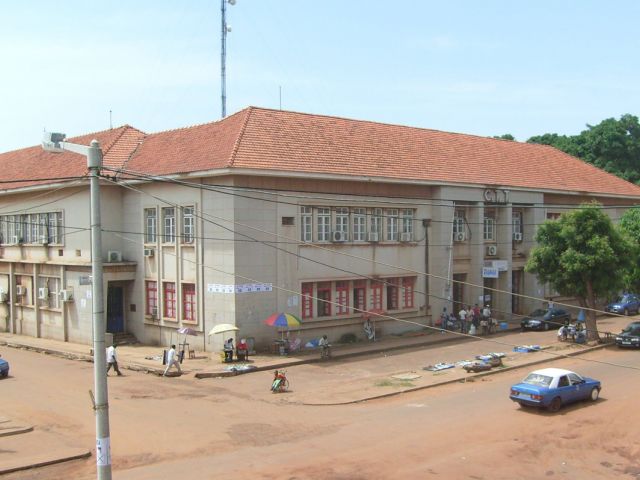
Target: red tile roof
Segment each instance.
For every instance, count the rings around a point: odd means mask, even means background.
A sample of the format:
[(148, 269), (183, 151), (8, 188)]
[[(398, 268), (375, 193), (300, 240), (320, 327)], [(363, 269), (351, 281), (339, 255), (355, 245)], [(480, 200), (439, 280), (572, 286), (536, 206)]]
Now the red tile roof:
[[(85, 175), (87, 171), (87, 157), (69, 152), (54, 154), (45, 151), (39, 146), (0, 154), (0, 191), (62, 181), (68, 177), (77, 177)], [(125, 124), (123, 127), (67, 139), (70, 142), (84, 145), (88, 145), (95, 138), (101, 143), (104, 165), (122, 168), (126, 161), (135, 150), (144, 137), (144, 133)]]
[[(221, 169), (239, 170), (252, 169), (287, 174), (292, 172), (319, 175), (362, 176), (381, 179), (414, 180), (426, 182), (471, 184), (640, 197), (640, 188), (551, 147), (433, 130), (324, 116), (250, 107), (220, 121), (147, 135), (129, 126), (69, 139), (75, 143), (88, 144), (92, 138), (97, 138), (103, 146), (105, 166), (156, 175), (178, 174)], [(1, 179), (33, 179), (47, 177), (54, 181), (60, 177), (83, 175), (86, 170), (86, 161), (83, 157), (69, 153), (54, 155), (44, 152), (38, 147), (0, 154)], [(32, 181), (20, 184), (0, 185), (0, 189), (39, 183)]]
[(379, 123), (250, 107), (217, 122), (149, 135), (127, 166), (130, 170), (158, 174), (182, 173), (225, 168), (236, 169), (252, 169), (299, 173), (361, 176), (431, 182), (491, 185), (640, 197), (640, 188), (552, 147), (476, 136)]

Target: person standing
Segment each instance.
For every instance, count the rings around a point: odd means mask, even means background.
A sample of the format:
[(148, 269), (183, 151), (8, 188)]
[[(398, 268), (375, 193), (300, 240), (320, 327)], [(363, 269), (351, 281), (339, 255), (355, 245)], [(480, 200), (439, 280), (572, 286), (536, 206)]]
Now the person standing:
[(489, 305), (487, 304), (482, 311), (482, 317), (481, 321), (482, 333), (484, 335), (490, 333), (491, 311)]
[(448, 319), (447, 309), (445, 306), (440, 316), (440, 323), (441, 329), (439, 333), (444, 334), (447, 327)]
[(107, 371), (107, 375), (111, 368), (113, 367), (118, 376), (123, 376), (118, 366), (116, 354), (116, 345), (112, 345), (106, 349)]
[(458, 314), (460, 321), (460, 332), (466, 334), (467, 332), (467, 323), (466, 319), (468, 315), (468, 312), (463, 305), (460, 310)]
[(474, 327), (476, 333), (478, 332), (480, 324), (480, 318), (481, 314), (480, 309), (477, 303), (476, 303), (472, 311), (472, 324)]
[(167, 365), (163, 374), (163, 376), (166, 376), (168, 372), (174, 364), (176, 366), (179, 374), (182, 374), (181, 369), (175, 345), (171, 345), (171, 347), (167, 354)]

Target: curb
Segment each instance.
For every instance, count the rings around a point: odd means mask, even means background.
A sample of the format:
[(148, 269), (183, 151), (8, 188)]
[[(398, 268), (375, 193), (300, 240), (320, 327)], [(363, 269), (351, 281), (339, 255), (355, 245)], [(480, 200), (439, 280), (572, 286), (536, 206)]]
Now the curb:
[[(355, 400), (331, 403), (322, 403), (290, 402), (293, 404), (308, 406), (335, 406), (355, 404), (386, 398), (403, 394), (432, 388), (455, 383), (466, 383), (470, 378), (473, 379), (531, 366), (550, 361), (550, 358), (534, 360), (518, 365), (488, 370), (490, 371), (475, 373), (466, 377), (455, 379), (446, 380), (423, 386), (409, 388), (397, 391), (363, 398)], [(597, 350), (609, 347), (609, 344), (602, 344), (580, 350), (557, 356), (557, 359), (577, 356)]]
[[(0, 346), (5, 346), (11, 348), (21, 349), (72, 360), (84, 361), (89, 363), (93, 363), (93, 356), (91, 355), (51, 349), (47, 348), (0, 340)], [(159, 369), (139, 364), (127, 362), (119, 362), (120, 368), (135, 371), (141, 371), (147, 373), (151, 373), (159, 375), (163, 374), (163, 369)]]
[(80, 454), (77, 454), (52, 460), (44, 461), (36, 463), (13, 467), (8, 468), (0, 470), (0, 475), (3, 475), (20, 471), (28, 470), (56, 464), (74, 460), (82, 459), (87, 458), (91, 456), (91, 451), (87, 451)]
[(3, 431), (0, 432), (0, 437), (2, 437), (20, 434), (27, 433), (33, 431), (33, 426), (28, 426), (30, 427), (17, 427)]
[[(437, 346), (448, 343), (457, 342), (476, 341), (483, 338), (452, 336), (454, 337), (422, 341), (410, 344), (391, 345), (386, 347), (382, 346), (375, 349), (343, 353), (333, 353), (329, 360), (322, 359), (315, 355), (310, 358), (286, 362), (272, 364), (268, 366), (258, 367), (245, 371), (204, 372), (194, 374), (197, 379), (209, 378), (222, 378), (261, 371), (285, 368), (305, 364), (322, 363), (331, 362), (331, 360), (342, 360), (360, 356), (371, 355), (386, 352), (428, 346), (432, 345)], [(501, 333), (511, 332), (520, 330), (519, 327), (501, 331)]]

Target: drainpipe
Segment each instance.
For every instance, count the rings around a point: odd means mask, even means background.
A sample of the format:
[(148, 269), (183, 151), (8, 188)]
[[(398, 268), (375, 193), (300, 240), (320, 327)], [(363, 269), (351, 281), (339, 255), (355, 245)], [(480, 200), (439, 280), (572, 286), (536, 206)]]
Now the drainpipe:
[[(430, 219), (423, 219), (422, 224), (425, 231), (425, 296), (425, 301), (426, 315), (430, 315), (430, 292), (429, 269), (429, 237), (428, 233), (430, 224)], [(433, 324), (433, 320), (432, 318), (430, 324)]]

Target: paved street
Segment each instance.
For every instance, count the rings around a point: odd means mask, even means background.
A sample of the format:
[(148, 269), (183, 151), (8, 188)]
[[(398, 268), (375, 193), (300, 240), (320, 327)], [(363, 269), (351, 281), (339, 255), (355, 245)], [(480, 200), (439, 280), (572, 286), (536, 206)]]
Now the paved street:
[[(593, 360), (640, 367), (638, 351), (599, 350), (576, 357), (544, 361), (599, 377), (604, 383), (603, 399), (595, 405), (572, 407), (555, 416), (520, 410), (505, 397), (509, 385), (525, 375), (527, 369), (503, 370), (497, 375), (473, 378), (457, 369), (440, 372), (423, 371), (424, 366), (442, 361), (458, 361), (488, 351), (508, 351), (506, 366), (549, 357), (543, 352), (513, 356), (509, 344), (538, 343), (551, 346), (557, 354), (577, 348), (563, 343), (559, 351), (554, 332), (526, 333), (513, 332), (492, 338), (500, 343), (469, 341), (438, 344), (287, 367), (292, 392), (275, 396), (268, 391), (273, 373), (269, 370), (234, 377), (197, 379), (191, 374), (176, 378), (164, 378), (131, 370), (109, 380), (114, 471), (118, 478), (220, 478), (228, 473), (232, 479), (249, 469), (253, 478), (395, 478), (412, 474), (419, 478), (472, 478), (539, 478), (552, 470), (556, 478), (576, 478), (576, 474), (594, 473), (593, 478), (613, 478), (625, 470), (638, 467), (631, 454), (640, 447), (631, 427), (638, 421), (632, 392), (639, 391), (638, 371), (590, 361)], [(34, 425), (34, 431), (21, 436), (42, 434), (35, 443), (41, 451), (53, 452), (60, 448), (91, 449), (94, 444), (94, 421), (88, 391), (92, 386), (92, 364), (0, 346), (0, 353), (12, 363), (12, 377), (1, 382), (3, 405), (17, 423)], [(95, 457), (83, 460), (10, 475), (6, 478), (93, 478)], [(1, 462), (10, 457), (33, 455), (33, 446), (22, 446), (0, 436)], [(353, 402), (397, 391), (441, 384), (451, 379), (454, 383), (356, 404), (329, 406), (308, 405)], [(603, 458), (592, 458), (585, 467), (578, 462), (582, 449), (602, 448)], [(614, 330), (628, 319), (624, 319), (603, 319), (602, 328)], [(511, 476), (520, 462), (525, 462), (530, 476)], [(597, 429), (609, 432), (606, 448), (592, 432)], [(537, 457), (517, 455), (518, 445), (536, 452)], [(420, 376), (409, 381), (393, 377), (408, 373)], [(548, 445), (534, 445), (534, 440), (549, 437)], [(490, 475), (498, 460), (501, 476)], [(468, 466), (461, 469), (460, 458), (467, 458)], [(559, 458), (566, 452), (569, 468)]]

